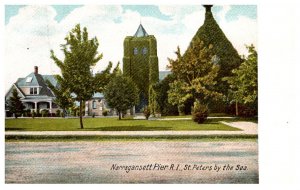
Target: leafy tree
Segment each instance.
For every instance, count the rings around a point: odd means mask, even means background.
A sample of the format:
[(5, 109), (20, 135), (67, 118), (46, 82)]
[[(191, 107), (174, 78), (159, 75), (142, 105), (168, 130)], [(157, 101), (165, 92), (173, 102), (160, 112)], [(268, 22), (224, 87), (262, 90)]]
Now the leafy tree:
[[(231, 100), (236, 102), (237, 103), (241, 103), (247, 105), (247, 104), (252, 106), (253, 107), (257, 110), (258, 95), (257, 74), (257, 50), (256, 52), (254, 45), (249, 45), (251, 46), (246, 46), (248, 50), (249, 54), (247, 58), (245, 60), (239, 67), (239, 68), (232, 70), (233, 76), (224, 78), (230, 85), (230, 96)], [(238, 110), (236, 110), (236, 114), (238, 115)], [(238, 106), (236, 106), (236, 109), (238, 109)]]
[(9, 99), (8, 104), (8, 108), (14, 115), (17, 120), (18, 116), (22, 114), (24, 109), (25, 109), (25, 107), (21, 101), (21, 97), (18, 96), (18, 93), (16, 89), (14, 88), (12, 92), (12, 96)]
[(138, 101), (138, 89), (134, 82), (128, 77), (124, 76), (120, 73), (111, 79), (111, 80), (107, 85), (105, 90), (104, 91), (104, 95), (107, 102), (110, 107), (117, 110), (119, 116), (119, 120), (121, 120), (121, 113), (134, 106)]
[(177, 115), (178, 113), (177, 107), (175, 104), (175, 106), (169, 103), (168, 100), (168, 92), (170, 88), (169, 83), (170, 85), (173, 81), (174, 83), (175, 78), (174, 74), (168, 74), (164, 79), (153, 86), (154, 89), (156, 93), (156, 98), (158, 109), (159, 112), (163, 115)]
[(199, 101), (207, 105), (210, 101), (222, 98), (223, 97), (221, 93), (217, 92), (216, 85), (216, 78), (218, 74), (219, 69), (219, 65), (212, 61), (213, 54), (212, 53), (212, 45), (205, 46), (204, 42), (198, 38), (194, 39), (185, 53), (184, 56), (181, 55), (179, 46), (176, 52), (177, 58), (176, 60), (169, 59), (170, 67), (176, 78), (174, 82), (170, 84), (169, 97), (169, 102), (174, 105), (182, 106), (186, 101), (190, 99)]
[(53, 50), (51, 50), (51, 57), (60, 69), (61, 71), (61, 76), (58, 76), (58, 81), (62, 86), (63, 90), (67, 86), (71, 93), (76, 94), (74, 99), (80, 103), (79, 105), (80, 127), (83, 128), (82, 114), (83, 104), (87, 100), (91, 99), (95, 91), (94, 85), (95, 79), (91, 70), (102, 57), (102, 54), (98, 54), (97, 50), (99, 45), (97, 38), (95, 37), (89, 40), (88, 32), (86, 27), (84, 27), (82, 32), (80, 25), (78, 24), (72, 29), (65, 39), (66, 43), (61, 45), (65, 57), (63, 61), (58, 59), (54, 54)]
[(149, 105), (150, 113), (153, 114), (151, 115), (155, 117), (158, 110), (157, 95), (157, 94), (153, 86), (155, 85), (150, 85), (149, 90)]
[[(62, 116), (65, 117), (65, 114), (64, 114), (68, 108), (72, 107), (74, 103), (74, 99), (73, 101), (70, 91), (70, 90), (65, 83), (65, 85), (58, 85), (58, 87), (53, 86), (51, 82), (47, 80), (46, 82), (49, 88), (51, 89), (55, 96), (55, 100), (54, 101), (63, 111)], [(57, 116), (60, 116), (60, 111), (58, 115), (57, 113)]]

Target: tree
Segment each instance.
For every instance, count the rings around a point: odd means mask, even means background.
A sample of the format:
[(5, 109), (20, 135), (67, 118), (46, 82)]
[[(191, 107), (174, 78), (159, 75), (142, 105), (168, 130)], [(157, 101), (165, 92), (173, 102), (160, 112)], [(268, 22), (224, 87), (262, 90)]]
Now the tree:
[(21, 101), (21, 97), (18, 96), (18, 93), (16, 89), (14, 88), (12, 92), (12, 96), (9, 99), (8, 105), (8, 109), (13, 113), (16, 119), (18, 118), (18, 116), (22, 114), (24, 109), (25, 109), (25, 107)]
[(156, 99), (158, 107), (159, 112), (163, 115), (177, 115), (178, 113), (176, 104), (175, 106), (169, 103), (168, 100), (168, 92), (170, 88), (169, 84), (173, 83), (175, 79), (175, 78), (174, 74), (170, 73), (172, 74), (167, 75), (164, 79), (153, 86), (154, 89), (156, 93)]
[(174, 82), (170, 84), (169, 97), (169, 102), (174, 105), (183, 105), (187, 100), (192, 99), (193, 101), (197, 100), (203, 104), (207, 105), (210, 101), (222, 98), (223, 97), (221, 93), (217, 92), (216, 85), (216, 78), (218, 74), (219, 69), (219, 65), (213, 62), (212, 45), (206, 46), (199, 38), (195, 38), (192, 42), (183, 57), (180, 52), (180, 48), (178, 47), (176, 52), (177, 60), (169, 59), (170, 67), (176, 78)]
[(70, 91), (70, 93), (74, 93), (75, 95), (74, 99), (79, 102), (79, 109), (80, 125), (81, 129), (83, 128), (82, 113), (82, 108), (84, 101), (91, 99), (95, 91), (95, 79), (92, 72), (92, 67), (102, 58), (102, 54), (98, 54), (97, 50), (99, 45), (97, 38), (95, 37), (89, 40), (88, 37), (88, 32), (86, 27), (84, 27), (82, 32), (79, 24), (77, 24), (74, 29), (71, 30), (65, 39), (66, 43), (61, 45), (65, 57), (63, 61), (59, 60), (54, 54), (53, 50), (51, 50), (51, 57), (60, 69), (61, 71), (61, 76), (58, 76), (58, 80), (62, 86), (66, 86)]
[[(47, 80), (46, 82), (49, 88), (51, 89), (55, 96), (55, 98), (54, 102), (62, 109), (63, 109), (63, 114), (62, 112), (63, 117), (65, 117), (65, 113), (67, 109), (73, 106), (74, 102), (71, 95), (70, 91), (71, 90), (67, 88), (67, 85), (61, 85), (58, 83), (59, 85), (57, 87), (53, 86), (51, 82)], [(59, 111), (58, 113), (60, 113)], [(57, 116), (59, 116), (58, 114)]]
[[(230, 97), (233, 103), (234, 102), (252, 106), (257, 111), (258, 96), (257, 73), (257, 50), (256, 52), (254, 45), (249, 45), (251, 46), (246, 46), (248, 50), (249, 54), (248, 56), (242, 64), (236, 69), (232, 69), (233, 76), (224, 78), (230, 85)], [(236, 115), (238, 115), (238, 106), (236, 106)]]
[(155, 91), (153, 86), (155, 85), (150, 85), (149, 88), (149, 106), (150, 112), (154, 118), (155, 116), (156, 118), (156, 114), (158, 110), (157, 95), (156, 91)]
[(119, 120), (121, 120), (121, 114), (122, 112), (127, 110), (134, 106), (138, 101), (138, 89), (134, 82), (128, 77), (124, 77), (123, 75), (119, 73), (114, 77), (111, 80), (107, 85), (105, 91), (104, 89), (104, 93), (105, 99), (106, 99), (109, 106), (117, 111), (119, 116)]

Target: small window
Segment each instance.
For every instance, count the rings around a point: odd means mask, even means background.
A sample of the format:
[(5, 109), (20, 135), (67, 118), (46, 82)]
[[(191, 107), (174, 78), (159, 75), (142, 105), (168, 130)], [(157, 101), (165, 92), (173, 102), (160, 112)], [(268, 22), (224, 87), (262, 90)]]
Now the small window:
[(135, 56), (136, 55), (138, 54), (138, 48), (134, 48), (133, 52)]
[(146, 55), (148, 51), (146, 47), (144, 47), (142, 51), (143, 55)]
[(96, 101), (93, 101), (92, 105), (93, 109), (96, 109), (97, 107)]
[(27, 77), (26, 82), (26, 83), (30, 83), (32, 81), (32, 77)]
[(30, 88), (30, 93), (31, 95), (35, 95), (38, 94), (37, 89), (38, 88)]

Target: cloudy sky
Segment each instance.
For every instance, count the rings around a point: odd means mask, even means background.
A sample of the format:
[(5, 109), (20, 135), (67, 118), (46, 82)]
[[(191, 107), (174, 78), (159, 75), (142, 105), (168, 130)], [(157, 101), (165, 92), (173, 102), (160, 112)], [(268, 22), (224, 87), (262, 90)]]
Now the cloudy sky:
[[(60, 50), (60, 44), (64, 43), (64, 38), (73, 27), (78, 23), (88, 28), (90, 37), (96, 36), (100, 42), (99, 51), (105, 56), (98, 63), (94, 70), (99, 71), (106, 67), (110, 60), (115, 64), (120, 61), (122, 65), (123, 49), (123, 41), (125, 37), (134, 35), (139, 24), (142, 23), (148, 34), (155, 35), (157, 40), (159, 63), (159, 70), (166, 70), (167, 58), (174, 58), (174, 52), (178, 44), (184, 52), (199, 27), (203, 24), (205, 9), (200, 5), (193, 5), (185, 6), (179, 5), (173, 6), (139, 5), (141, 6), (129, 5), (99, 5), (95, 6), (87, 5), (57, 5), (42, 6), (5, 5), (5, 12), (5, 91), (20, 77), (25, 77), (32, 72), (35, 65), (39, 67), (40, 74), (56, 74), (60, 72), (55, 64), (50, 58), (50, 50), (53, 49), (58, 56), (63, 59), (63, 55)], [(246, 54), (245, 44), (257, 44), (257, 23), (256, 6), (251, 6), (240, 5), (238, 6), (214, 6), (212, 10), (215, 18), (227, 37), (238, 51), (242, 55)]]

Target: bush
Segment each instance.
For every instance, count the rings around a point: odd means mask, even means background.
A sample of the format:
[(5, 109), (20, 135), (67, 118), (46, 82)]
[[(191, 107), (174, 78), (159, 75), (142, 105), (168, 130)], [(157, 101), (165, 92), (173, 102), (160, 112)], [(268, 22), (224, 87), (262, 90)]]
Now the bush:
[(59, 110), (56, 110), (56, 116), (59, 117), (60, 117), (61, 114), (61, 110), (57, 109)]
[(150, 108), (146, 106), (146, 108), (145, 106), (143, 111), (144, 115), (148, 121), (149, 115), (150, 117), (151, 112)]
[(178, 105), (178, 111), (180, 116), (186, 115), (185, 114), (185, 105)]
[(33, 120), (35, 118), (36, 114), (36, 112), (34, 111), (32, 111), (32, 115), (31, 113)]
[(195, 103), (194, 101), (193, 115), (192, 120), (200, 124), (204, 122), (207, 118), (208, 114), (208, 109), (206, 105), (202, 105), (198, 100)]
[(50, 110), (41, 110), (41, 116), (44, 117), (48, 117), (49, 111)]
[(92, 113), (92, 118), (95, 118), (95, 112)]
[(26, 117), (30, 117), (30, 114), (31, 110), (30, 109), (27, 109), (24, 111), (24, 115), (22, 116)]
[(108, 110), (104, 110), (102, 113), (103, 116), (107, 116), (108, 114)]

